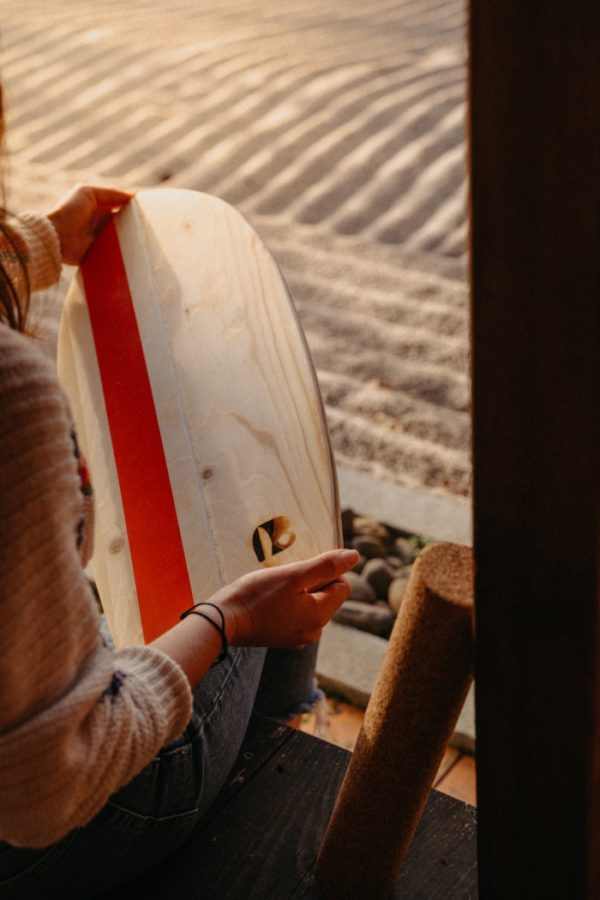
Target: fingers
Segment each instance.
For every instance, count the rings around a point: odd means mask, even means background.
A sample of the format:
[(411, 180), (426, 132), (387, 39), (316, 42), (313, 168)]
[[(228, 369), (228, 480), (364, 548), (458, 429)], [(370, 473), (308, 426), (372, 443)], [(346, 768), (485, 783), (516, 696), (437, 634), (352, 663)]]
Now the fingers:
[(78, 184), (72, 188), (64, 199), (65, 201), (73, 196), (78, 195), (87, 197), (92, 196), (96, 199), (98, 203), (109, 206), (120, 206), (127, 202), (134, 196), (134, 192), (115, 188), (89, 184)]
[(295, 575), (303, 588), (312, 591), (330, 583), (352, 569), (359, 559), (359, 554), (354, 550), (334, 550), (325, 552), (319, 556), (297, 564)]
[(132, 199), (135, 193), (113, 188), (83, 184), (79, 184), (70, 190), (59, 203), (58, 208), (67, 209), (73, 215), (77, 209), (79, 215), (86, 215), (85, 211), (90, 210), (87, 214), (91, 214), (93, 209), (111, 210), (120, 208)]
[(351, 592), (351, 586), (345, 579), (341, 578), (317, 590), (310, 592), (317, 602), (324, 605), (339, 605), (347, 599)]
[(350, 585), (343, 578), (330, 583), (325, 587), (315, 592), (307, 592), (304, 596), (305, 609), (304, 618), (304, 626), (302, 630), (302, 642), (293, 645), (300, 646), (317, 642), (320, 638), (322, 629), (341, 605), (349, 597), (351, 590)]
[(358, 555), (354, 550), (333, 550), (306, 561), (250, 572), (238, 579), (225, 589), (221, 602), (227, 605), (232, 643), (243, 645), (272, 646), (298, 646), (318, 640), (321, 629), (350, 594), (350, 587), (342, 576), (357, 563)]
[(55, 227), (59, 240), (63, 262), (73, 265), (78, 265), (96, 235), (106, 222), (112, 213), (119, 209), (132, 198), (133, 193), (112, 188), (98, 187), (88, 185), (78, 185), (63, 199), (55, 209), (48, 213), (48, 217)]
[(322, 628), (320, 628), (306, 634), (304, 638), (304, 643), (298, 646), (298, 649), (301, 649), (306, 646), (312, 644), (316, 643), (320, 640), (322, 632)]
[(82, 190), (92, 191), (94, 197), (99, 207), (108, 211), (117, 209), (123, 206), (133, 198), (134, 193), (123, 191), (117, 189), (89, 186), (84, 186)]
[(81, 188), (82, 193), (91, 197), (94, 205), (94, 210), (90, 217), (91, 232), (94, 236), (99, 233), (110, 218), (112, 214), (117, 212), (133, 198), (133, 193), (121, 191), (116, 189), (87, 186)]
[(348, 582), (343, 578), (331, 583), (325, 587), (319, 590), (310, 593), (313, 598), (318, 612), (321, 625), (324, 625), (333, 615), (342, 604), (350, 596), (351, 588)]

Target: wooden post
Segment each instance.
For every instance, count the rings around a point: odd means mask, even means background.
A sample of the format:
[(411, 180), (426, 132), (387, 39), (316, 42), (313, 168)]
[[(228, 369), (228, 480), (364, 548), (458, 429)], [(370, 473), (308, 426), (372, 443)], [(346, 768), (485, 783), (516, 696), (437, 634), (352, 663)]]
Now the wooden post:
[(600, 5), (597, 0), (504, 1), (470, 0), (470, 117), (472, 177), (472, 292), (475, 531), (477, 626), (476, 694), (478, 775), (479, 881), (481, 898), (591, 898), (600, 896), (600, 703), (597, 679), (600, 486)]
[(473, 571), (472, 550), (457, 544), (439, 543), (424, 550), (415, 564), (378, 678), (368, 705), (359, 737), (323, 842), (315, 872), (323, 900), (384, 900), (388, 898), (422, 813), (447, 744), (463, 704), (472, 679), (473, 649), (472, 643)]

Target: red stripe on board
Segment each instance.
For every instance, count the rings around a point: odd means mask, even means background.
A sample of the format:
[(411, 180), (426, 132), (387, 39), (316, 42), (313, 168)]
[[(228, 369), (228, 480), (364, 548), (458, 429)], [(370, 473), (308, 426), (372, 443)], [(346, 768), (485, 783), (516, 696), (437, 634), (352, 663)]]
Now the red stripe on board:
[(92, 246), (80, 266), (90, 316), (118, 476), (145, 641), (150, 641), (177, 623), (179, 612), (194, 602), (150, 383), (140, 335), (114, 221), (110, 220)]

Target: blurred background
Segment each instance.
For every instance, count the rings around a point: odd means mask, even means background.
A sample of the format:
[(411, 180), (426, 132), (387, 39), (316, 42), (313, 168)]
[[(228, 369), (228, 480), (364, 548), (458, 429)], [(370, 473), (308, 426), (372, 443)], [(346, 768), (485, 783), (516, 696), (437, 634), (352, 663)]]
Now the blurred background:
[(318, 373), (338, 464), (390, 482), (460, 499), (470, 492), (465, 269), (466, 234), (465, 125), (465, 14), (461, 0), (220, 0), (216, 2), (144, 0), (95, 0), (1, 0), (1, 72), (6, 94), (9, 157), (8, 202), (13, 209), (46, 208), (76, 181), (95, 181), (129, 188), (158, 185), (186, 187), (215, 194), (235, 205), (255, 226), (282, 267), (304, 327)]

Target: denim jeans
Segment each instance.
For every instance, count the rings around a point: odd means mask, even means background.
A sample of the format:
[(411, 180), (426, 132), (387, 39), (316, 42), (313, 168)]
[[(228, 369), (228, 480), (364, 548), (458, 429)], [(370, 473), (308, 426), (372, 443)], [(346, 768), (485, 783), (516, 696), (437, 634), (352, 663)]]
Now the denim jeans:
[(232, 767), (240, 747), (253, 709), (280, 718), (308, 708), (320, 697), (314, 679), (317, 644), (298, 651), (231, 648), (226, 659), (210, 670), (194, 692), (194, 711), (188, 727), (182, 736), (167, 746), (135, 777), (115, 794), (89, 824), (74, 831), (50, 847), (42, 849), (17, 848), (0, 842), (0, 898), (80, 900), (95, 897), (157, 863), (180, 845), (216, 797)]

